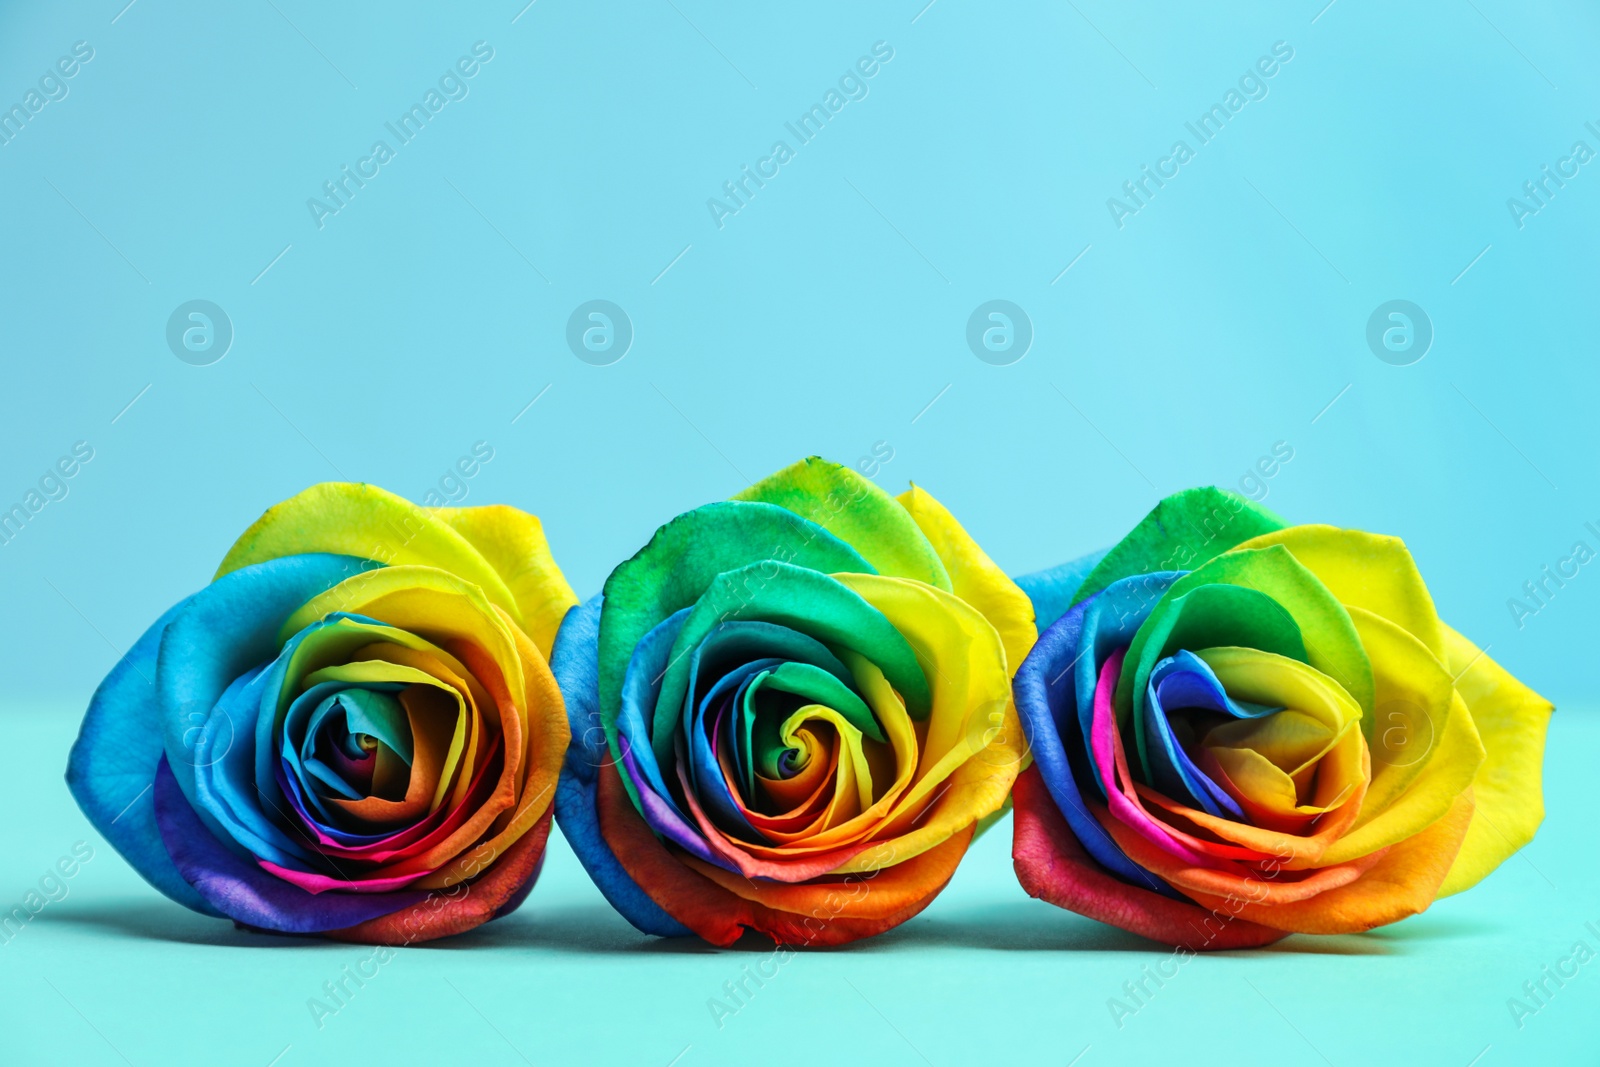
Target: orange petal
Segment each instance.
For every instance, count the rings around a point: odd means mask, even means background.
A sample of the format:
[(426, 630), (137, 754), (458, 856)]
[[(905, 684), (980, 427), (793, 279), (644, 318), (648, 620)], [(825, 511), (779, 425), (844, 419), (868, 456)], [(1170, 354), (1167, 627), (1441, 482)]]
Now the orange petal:
[[(597, 802), (602, 837), (630, 877), (669, 915), (707, 941), (723, 947), (734, 944), (747, 929), (761, 932), (779, 944), (798, 946), (838, 945), (885, 931), (918, 913), (948, 881), (970, 838), (970, 829), (941, 846), (869, 878), (867, 874), (830, 883), (836, 899), (812, 907), (809, 912), (795, 912), (738, 895), (688, 865), (683, 852), (658, 840), (635, 810), (612, 764), (599, 769)], [(902, 878), (921, 890), (888, 892)], [(871, 885), (871, 892), (860, 892), (863, 884)], [(823, 888), (788, 886), (806, 891)]]
[[(1458, 798), (1448, 813), (1424, 831), (1381, 852), (1379, 861), (1353, 882), (1299, 902), (1282, 905), (1245, 904), (1239, 913), (1242, 917), (1289, 932), (1325, 934), (1362, 932), (1424, 911), (1433, 900), (1460, 848), (1473, 814), (1474, 804), (1469, 790)], [(1224, 899), (1193, 894), (1201, 904)]]
[(1151, 843), (1110, 815), (1106, 809), (1090, 801), (1085, 805), (1132, 861), (1181, 891), (1191, 894), (1204, 893), (1218, 897), (1286, 904), (1306, 899), (1354, 882), (1384, 854), (1380, 851), (1339, 865), (1286, 874), (1281, 866), (1267, 873), (1245, 864), (1221, 863), (1215, 868), (1191, 865)]

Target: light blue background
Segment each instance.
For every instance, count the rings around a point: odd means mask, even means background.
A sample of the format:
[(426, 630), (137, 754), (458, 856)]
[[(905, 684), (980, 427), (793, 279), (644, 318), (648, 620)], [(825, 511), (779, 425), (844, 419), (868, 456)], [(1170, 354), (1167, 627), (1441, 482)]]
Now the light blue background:
[[(409, 951), (320, 1034), (302, 1003), (357, 952), (336, 946), (275, 948), (162, 903), (102, 843), (71, 892), (0, 953), (0, 1045), (8, 1061), (165, 1062), (316, 1063), (378, 1052), (416, 1063), (433, 1041), (488, 1062), (559, 1061), (604, 1046), (613, 1062), (790, 1062), (815, 1054), (941, 1064), (990, 1057), (1091, 1065), (1200, 1044), (1199, 1062), (1357, 1063), (1388, 1047), (1429, 1063), (1513, 1063), (1570, 1052), (1600, 1002), (1600, 977), (1584, 972), (1519, 1032), (1504, 1004), (1600, 916), (1588, 790), (1596, 741), (1592, 655), (1600, 582), (1585, 569), (1519, 629), (1506, 603), (1600, 524), (1593, 414), (1600, 161), (1590, 163), (1519, 229), (1505, 203), (1581, 139), (1600, 151), (1600, 13), (1593, 5), (1473, 0), (1204, 5), (934, 2), (761, 6), (670, 0), (381, 6), (109, 0), (0, 7), (0, 106), (9, 107), (81, 39), (95, 55), (0, 153), (0, 510), (81, 439), (95, 456), (0, 552), (8, 829), (0, 887), (11, 903), (87, 830), (58, 781), (67, 746), (92, 686), (159, 611), (205, 582), (233, 537), (268, 505), (324, 478), (369, 480), (419, 500), (477, 440), (495, 448), (466, 502), (512, 502), (542, 516), (558, 561), (585, 596), (662, 521), (812, 452), (852, 463), (883, 440), (895, 453), (877, 480), (895, 491), (913, 478), (949, 505), (1001, 565), (1020, 574), (1114, 541), (1163, 494), (1197, 483), (1232, 485), (1279, 441), (1295, 450), (1265, 497), (1284, 516), (1402, 534), (1446, 618), (1563, 708), (1552, 731), (1548, 824), (1536, 843), (1476, 892), (1378, 936), (1288, 942), (1270, 954), (1199, 961), (1121, 1032), (1104, 1004), (1152, 955), (1147, 945), (1026, 900), (1010, 878), (1005, 825), (977, 847), (948, 894), (904, 930), (850, 952), (808, 955), (721, 1033), (702, 1003), (751, 956), (654, 946), (610, 916), (562, 844), (519, 917), (445, 947)], [(305, 206), (480, 39), (495, 58), (321, 230)], [(721, 230), (705, 202), (756, 160), (878, 40), (895, 58)], [(1120, 230), (1105, 203), (1176, 140), (1279, 40), (1295, 56)], [(603, 368), (579, 361), (564, 342), (568, 314), (592, 298), (626, 308), (637, 334), (625, 359)], [(1363, 336), (1372, 309), (1397, 297), (1423, 306), (1436, 333), (1425, 359), (1401, 368), (1376, 359)], [(991, 298), (1024, 307), (1036, 336), (1020, 363), (991, 367), (965, 346), (967, 316)], [(193, 298), (226, 308), (236, 336), (220, 363), (191, 367), (166, 347), (168, 315)]]

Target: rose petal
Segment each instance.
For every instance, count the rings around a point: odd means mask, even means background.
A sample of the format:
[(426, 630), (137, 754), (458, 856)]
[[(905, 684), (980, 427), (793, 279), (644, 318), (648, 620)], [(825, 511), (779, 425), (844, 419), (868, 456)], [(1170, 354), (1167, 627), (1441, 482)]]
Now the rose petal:
[(666, 937), (685, 937), (694, 933), (667, 914), (634, 880), (612, 852), (600, 830), (597, 798), (599, 769), (611, 760), (599, 710), (598, 675), (598, 636), (603, 597), (598, 594), (567, 614), (552, 649), (551, 668), (563, 693), (572, 737), (556, 792), (555, 813), (563, 835), (595, 885), (619, 913), (641, 932)]
[(1015, 578), (1015, 583), (1028, 596), (1034, 607), (1036, 631), (1041, 634), (1063, 616), (1074, 602), (1074, 597), (1088, 575), (1106, 555), (1107, 550), (1099, 550), (1050, 568)]
[(943, 563), (950, 577), (950, 590), (989, 620), (999, 634), (1006, 652), (1009, 673), (1014, 672), (1026, 656), (1037, 636), (1031, 600), (988, 556), (942, 504), (920, 487), (913, 487), (895, 499), (908, 511)]
[[(1287, 931), (1320, 934), (1359, 933), (1424, 911), (1434, 899), (1459, 851), (1474, 812), (1471, 789), (1457, 798), (1449, 813), (1424, 831), (1379, 853), (1372, 854), (1357, 862), (1367, 866), (1358, 878), (1344, 886), (1330, 889), (1304, 900), (1283, 904), (1244, 903), (1240, 910), (1240, 916)], [(1196, 900), (1215, 905), (1224, 901), (1197, 894)], [(1231, 908), (1239, 905), (1237, 901), (1226, 904)]]
[(1399, 538), (1316, 524), (1295, 526), (1263, 534), (1236, 547), (1244, 549), (1284, 546), (1346, 606), (1364, 609), (1392, 622), (1419, 640), (1435, 657), (1443, 659), (1445, 652), (1440, 623), (1430, 594), (1408, 550)]
[(431, 513), (467, 540), (504, 580), (520, 611), (512, 613), (544, 658), (550, 655), (556, 633), (567, 611), (579, 602), (551, 554), (539, 518), (519, 509), (501, 504), (462, 508), (439, 507)]
[[(747, 929), (759, 931), (780, 944), (822, 946), (842, 944), (887, 930), (920, 912), (946, 884), (971, 837), (971, 828), (920, 856), (848, 883), (767, 887), (761, 891), (775, 904), (787, 889), (802, 908), (832, 891), (836, 897), (820, 916), (813, 910), (793, 911), (739, 895), (712, 878), (718, 869), (681, 856), (657, 839), (630, 804), (614, 768), (606, 766), (599, 769), (598, 790), (601, 829), (608, 847), (635, 885), (648, 885), (655, 902), (679, 925), (718, 946), (732, 945)], [(722, 872), (721, 877), (744, 881), (738, 876)]]
[(1131, 885), (1109, 874), (1086, 851), (1064, 819), (1044, 784), (1036, 766), (1020, 774), (1013, 791), (1014, 815), (1013, 862), (1021, 885), (1031, 896), (1165, 944), (1182, 946), (1194, 951), (1258, 947), (1282, 938), (1286, 933), (1235, 917), (1225, 908), (1219, 913)]
[(426, 895), (425, 903), (405, 905), (385, 915), (347, 928), (327, 931), (326, 936), (338, 940), (370, 944), (408, 945), (460, 934), (514, 911), (527, 897), (542, 868), (553, 812), (548, 811), (498, 858), (497, 862), (473, 882), (456, 881), (450, 888)]
[[(1119, 638), (1124, 642), (1149, 609), (1148, 594), (1158, 596), (1174, 576), (1166, 575), (1148, 591), (1135, 580), (1116, 583), (1102, 594), (1076, 606), (1042, 634), (1013, 680), (1015, 702), (1034, 762), (1035, 777), (1048, 791), (1055, 809), (1071, 827), (1075, 837), (1099, 865), (1124, 881), (1154, 892), (1176, 896), (1167, 886), (1128, 859), (1088, 812), (1084, 790), (1100, 790), (1087, 750), (1093, 723), (1093, 699), (1102, 661)], [(1079, 703), (1086, 684), (1087, 701)], [(1143, 615), (1135, 609), (1143, 602)]]
[(1093, 568), (1073, 597), (1075, 606), (1119, 580), (1142, 575), (1196, 569), (1212, 558), (1249, 539), (1285, 527), (1286, 523), (1271, 511), (1233, 492), (1207, 486), (1185, 490), (1165, 497)]
[(248, 926), (288, 933), (319, 933), (350, 926), (422, 902), (428, 894), (416, 891), (381, 894), (330, 892), (314, 894), (288, 883), (225, 848), (201, 822), (185, 798), (164, 756), (157, 772), (154, 789), (157, 818), (164, 844), (181, 874), (217, 912)]
[(784, 508), (769, 504), (732, 501), (708, 505), (681, 515), (657, 530), (645, 548), (613, 570), (605, 585), (597, 659), (600, 715), (615, 752), (614, 734), (624, 678), (636, 645), (652, 630), (675, 612), (695, 604), (717, 576), (754, 562), (768, 560), (780, 548), (792, 564), (826, 573), (840, 571), (872, 572), (874, 568), (856, 550), (822, 527), (809, 523)]
[(1531, 840), (1543, 817), (1542, 766), (1546, 733), (1554, 706), (1518, 680), (1456, 631), (1441, 623), (1447, 654), (1446, 662), (1476, 726), (1487, 756), (1477, 770), (1472, 788), (1476, 808), (1472, 822), (1455, 863), (1439, 893), (1446, 896), (1471, 887)]
[(780, 506), (829, 531), (858, 551), (876, 573), (913, 579), (946, 591), (952, 590), (951, 579), (939, 554), (905, 509), (877, 485), (853, 469), (812, 456), (774, 473), (733, 496), (734, 500), (766, 503)]
[[(549, 559), (536, 518), (526, 516), (533, 528), (505, 516), (511, 509), (463, 509), (473, 514), (449, 514), (450, 509), (424, 509), (372, 484), (328, 482), (315, 485), (266, 511), (233, 545), (218, 570), (218, 578), (255, 563), (310, 552), (346, 554), (366, 561), (381, 560), (388, 565), (419, 565), (443, 569), (481, 588), (488, 599), (509, 612), (523, 626), (543, 635), (557, 625), (564, 606), (577, 601)], [(535, 617), (526, 617), (524, 600)], [(515, 555), (517, 549), (528, 550), (527, 556)], [(509, 568), (503, 574), (495, 564)]]
[(807, 569), (771, 561), (734, 570), (715, 577), (690, 611), (675, 639), (667, 668), (660, 681), (651, 728), (652, 745), (661, 764), (669, 761), (688, 693), (691, 651), (729, 615), (730, 605), (737, 605), (736, 616), (743, 621), (763, 621), (797, 630), (835, 649), (849, 649), (864, 655), (883, 671), (905, 702), (912, 718), (924, 718), (930, 705), (929, 682), (913, 648), (895, 625), (851, 588), (845, 577), (836, 578)]
[[(1156, 663), (1181, 647), (1192, 650), (1234, 645), (1272, 652), (1304, 661), (1335, 680), (1361, 708), (1366, 733), (1371, 731), (1375, 689), (1371, 666), (1348, 613), (1311, 572), (1297, 562), (1287, 549), (1278, 546), (1257, 550), (1231, 550), (1176, 581), (1131, 643), (1127, 657), (1133, 668), (1124, 675), (1115, 698), (1120, 718), (1133, 714), (1138, 761), (1148, 777), (1149, 764), (1143, 714), (1148, 678)], [(1293, 641), (1284, 631), (1293, 629)]]
[[(195, 729), (233, 681), (251, 668), (273, 660), (279, 650), (278, 634), (284, 620), (302, 604), (338, 583), (363, 562), (350, 557), (318, 554), (288, 556), (234, 571), (199, 592), (173, 617), (162, 635), (155, 678), (162, 731), (171, 769), (186, 797), (194, 797), (194, 747), (201, 737)], [(251, 724), (234, 724), (239, 728), (255, 727)]]
[[(162, 842), (151, 790), (163, 751), (162, 730), (154, 682), (160, 641), (167, 626), (187, 606), (185, 600), (171, 608), (146, 630), (96, 689), (69, 756), (66, 779), (70, 792), (95, 829), (153, 886), (173, 900), (203, 914), (221, 915), (182, 878)], [(204, 716), (195, 726), (204, 728)]]

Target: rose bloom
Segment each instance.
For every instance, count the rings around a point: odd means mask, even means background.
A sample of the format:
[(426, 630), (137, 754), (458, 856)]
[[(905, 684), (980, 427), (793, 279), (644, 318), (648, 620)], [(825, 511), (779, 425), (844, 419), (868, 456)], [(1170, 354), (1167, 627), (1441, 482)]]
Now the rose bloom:
[(1471, 887), (1530, 839), (1542, 818), (1540, 765), (1551, 706), (1439, 619), (1412, 558), (1399, 539), (1321, 525), (1291, 526), (1233, 493), (1198, 488), (1165, 499), (1112, 550), (1023, 580), (1046, 627), (1015, 680), (1016, 700), (1035, 764), (1015, 784), (1014, 861), (1020, 881), (1031, 895), (1159, 941), (1196, 950), (1261, 945), (1293, 933), (1361, 932), (1418, 913), (1439, 897)]
[(940, 504), (919, 488), (891, 498), (855, 471), (813, 458), (781, 471), (728, 500), (679, 515), (609, 576), (602, 594), (571, 613), (559, 634), (552, 664), (568, 701), (574, 738), (557, 803), (557, 821), (587, 870), (613, 905), (641, 931), (731, 944), (748, 929), (790, 946), (839, 944), (887, 930), (920, 912), (947, 883), (978, 829), (1001, 810), (1020, 765), (1022, 737), (1010, 696), (1010, 676), (1034, 639), (1031, 605)]
[(529, 891), (543, 858), (559, 769), (569, 738), (565, 709), (546, 660), (559, 620), (576, 599), (550, 557), (538, 519), (510, 507), (420, 508), (374, 486), (329, 483), (313, 487), (268, 511), (230, 550), (212, 583), (159, 618), (98, 687), (70, 756), (67, 779), (74, 796), (97, 830), (158, 890), (191, 909), (264, 930), (397, 945), (462, 932), (516, 908)]

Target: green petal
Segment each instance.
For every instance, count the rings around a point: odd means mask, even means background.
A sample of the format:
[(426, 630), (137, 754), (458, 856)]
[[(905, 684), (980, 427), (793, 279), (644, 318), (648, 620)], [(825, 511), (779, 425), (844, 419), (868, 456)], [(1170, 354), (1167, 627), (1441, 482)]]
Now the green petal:
[(852, 469), (813, 456), (781, 470), (735, 495), (734, 500), (766, 503), (780, 506), (826, 529), (855, 548), (880, 574), (914, 579), (948, 592), (952, 590), (951, 580), (937, 552), (907, 510), (875, 484)]
[(925, 719), (932, 707), (932, 693), (912, 646), (887, 618), (857, 593), (827, 575), (793, 565), (758, 563), (716, 577), (690, 613), (675, 641), (657, 701), (652, 730), (652, 744), (662, 765), (670, 765), (676, 731), (681, 717), (692, 664), (690, 653), (718, 624), (731, 619), (766, 621), (791, 628), (814, 638), (833, 649), (844, 648), (859, 653), (878, 667), (903, 700), (912, 719)]
[(1131, 715), (1138, 758), (1146, 782), (1153, 780), (1146, 750), (1144, 707), (1149, 674), (1161, 659), (1179, 649), (1192, 650), (1235, 647), (1253, 649), (1304, 662), (1308, 660), (1302, 636), (1292, 617), (1272, 598), (1256, 590), (1232, 584), (1200, 584), (1175, 597), (1168, 594), (1139, 629), (1130, 645), (1114, 697), (1119, 722), (1125, 728)]
[[(1132, 713), (1141, 762), (1144, 758), (1143, 711), (1149, 672), (1162, 656), (1174, 649), (1235, 645), (1258, 648), (1301, 659), (1341, 684), (1361, 709), (1363, 730), (1370, 737), (1374, 718), (1375, 688), (1372, 667), (1347, 610), (1303, 564), (1281, 545), (1268, 548), (1230, 551), (1204, 564), (1172, 585), (1133, 640), (1128, 657), (1138, 665), (1135, 673), (1123, 675), (1117, 688), (1117, 708)], [(1162, 633), (1166, 613), (1162, 608), (1208, 586), (1246, 589), (1258, 595), (1254, 598), (1212, 599), (1200, 602), (1207, 610), (1189, 606), (1180, 629)], [(1303, 656), (1239, 639), (1236, 634), (1262, 628), (1275, 632), (1290, 620), (1304, 646)]]
[(880, 743), (887, 743), (887, 739), (867, 703), (845, 684), (828, 671), (809, 663), (790, 661), (781, 664), (763, 677), (758, 687), (785, 692), (805, 699), (807, 703), (818, 704), (838, 711), (845, 720), (865, 735)]
[[(660, 528), (643, 550), (614, 569), (605, 583), (598, 651), (600, 712), (603, 725), (613, 744), (624, 676), (634, 648), (649, 631), (676, 611), (697, 603), (718, 575), (763, 561), (770, 561), (760, 573), (769, 574), (784, 561), (821, 572), (872, 572), (872, 567), (859, 553), (831, 533), (785, 509), (766, 503), (720, 502), (686, 512)], [(729, 590), (728, 609), (742, 602), (738, 591)]]
[(1154, 572), (1192, 570), (1246, 540), (1286, 527), (1286, 523), (1272, 512), (1234, 493), (1212, 487), (1199, 487), (1179, 492), (1164, 499), (1093, 568), (1072, 600), (1075, 605), (1122, 578)]

